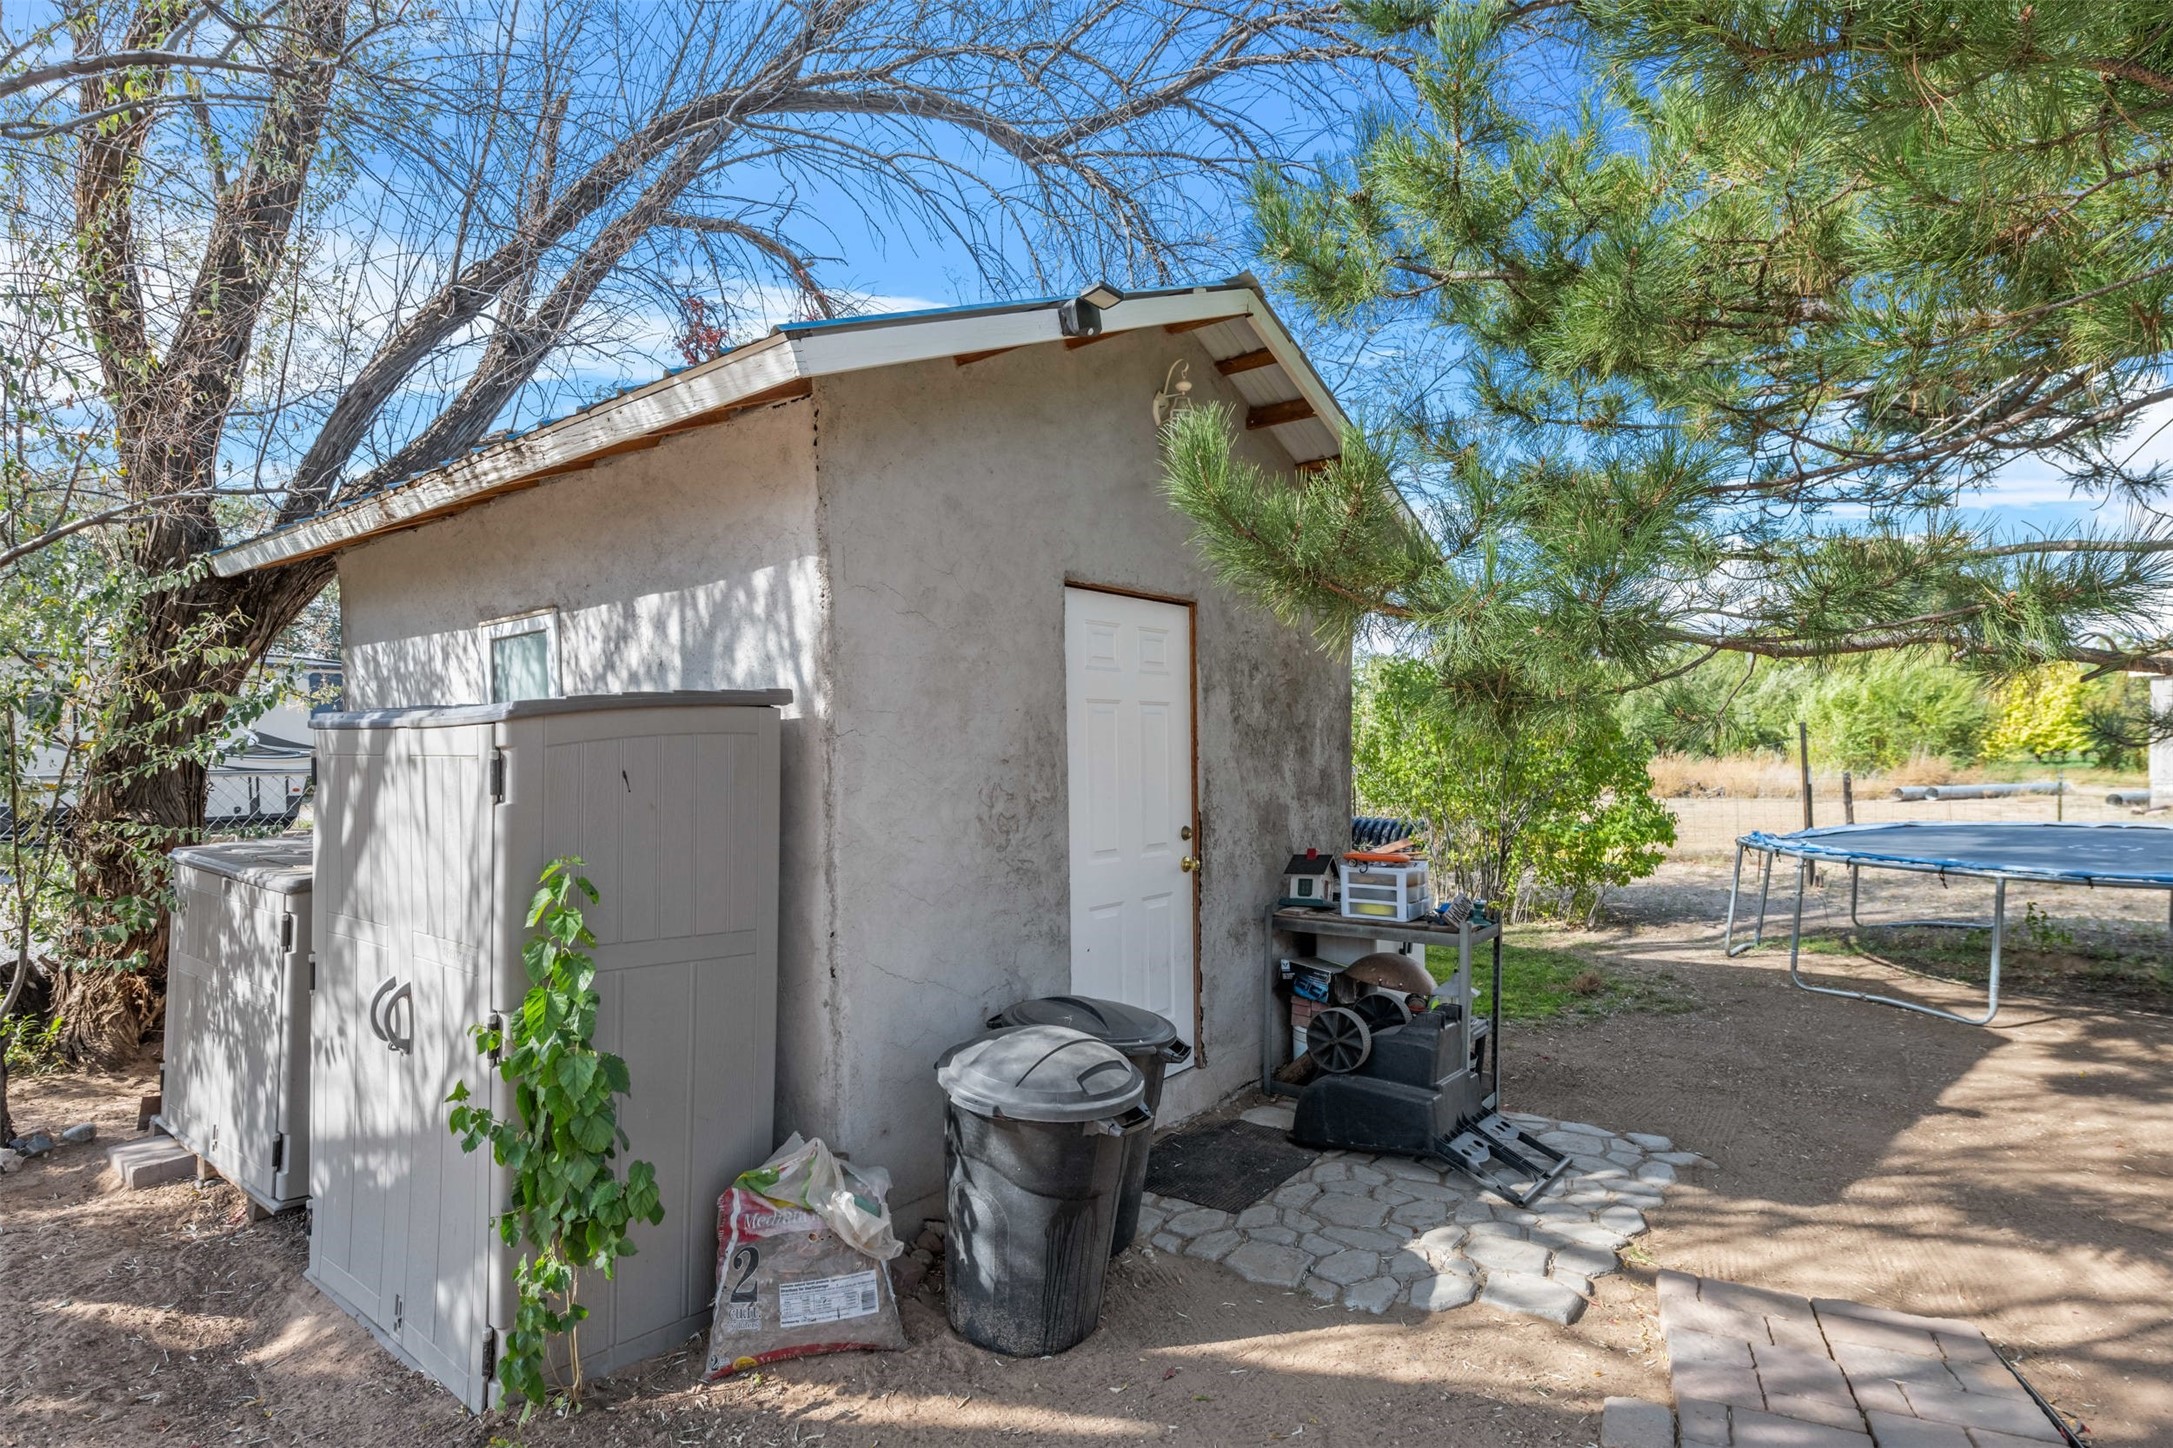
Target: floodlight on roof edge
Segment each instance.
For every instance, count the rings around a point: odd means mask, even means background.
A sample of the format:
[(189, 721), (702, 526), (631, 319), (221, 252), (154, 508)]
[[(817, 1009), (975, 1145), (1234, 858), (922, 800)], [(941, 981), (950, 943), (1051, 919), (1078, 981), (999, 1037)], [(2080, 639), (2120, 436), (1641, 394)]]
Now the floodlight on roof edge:
[(1073, 299), (1059, 304), (1058, 317), (1062, 334), (1067, 337), (1097, 337), (1102, 331), (1102, 312), (1121, 303), (1126, 298), (1124, 293), (1105, 282), (1098, 282)]

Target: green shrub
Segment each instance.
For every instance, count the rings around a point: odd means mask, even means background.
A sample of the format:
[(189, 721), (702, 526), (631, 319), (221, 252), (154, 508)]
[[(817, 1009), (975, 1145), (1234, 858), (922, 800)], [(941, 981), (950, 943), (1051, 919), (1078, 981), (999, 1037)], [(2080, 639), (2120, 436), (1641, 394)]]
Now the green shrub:
[(1808, 726), (1814, 751), (1825, 762), (1860, 770), (1891, 768), (1918, 754), (1936, 754), (1962, 763), (1977, 759), (1994, 714), (1994, 698), (1976, 678), (1950, 664), (1914, 651), (1856, 657), (1821, 665), (1762, 663), (1750, 669), (1741, 660), (1714, 660), (1668, 683), (1627, 696), (1617, 712), (1627, 734), (1649, 750), (1704, 756), (1794, 750), (1798, 721)]
[(1650, 796), (1645, 750), (1629, 739), (1611, 713), (1601, 710), (1505, 727), (1445, 699), (1437, 678), (1421, 661), (1383, 656), (1361, 666), (1354, 703), (1353, 740), (1356, 795), (1364, 811), (1425, 821), (1438, 888), (1459, 887), (1524, 913), (1541, 904), (1585, 915), (1595, 914), (1606, 889), (1652, 873), (1674, 838), (1674, 815)]

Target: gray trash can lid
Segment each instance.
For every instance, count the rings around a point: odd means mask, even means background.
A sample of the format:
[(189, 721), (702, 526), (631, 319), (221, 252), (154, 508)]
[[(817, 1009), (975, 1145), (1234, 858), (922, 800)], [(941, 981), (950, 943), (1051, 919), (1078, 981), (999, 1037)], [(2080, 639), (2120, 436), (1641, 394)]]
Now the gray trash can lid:
[(1178, 1040), (1178, 1028), (1166, 1018), (1154, 1012), (1112, 1000), (1072, 995), (1033, 998), (1014, 1004), (988, 1022), (993, 1027), (1036, 1025), (1061, 1026), (1088, 1034), (1128, 1054), (1167, 1048)]
[(1145, 1078), (1120, 1051), (1079, 1031), (1048, 1025), (1030, 1025), (997, 1031), (950, 1048), (937, 1063), (938, 1082), (955, 1104), (978, 1115), (1044, 1122), (1079, 1122), (1119, 1116), (1143, 1101)]

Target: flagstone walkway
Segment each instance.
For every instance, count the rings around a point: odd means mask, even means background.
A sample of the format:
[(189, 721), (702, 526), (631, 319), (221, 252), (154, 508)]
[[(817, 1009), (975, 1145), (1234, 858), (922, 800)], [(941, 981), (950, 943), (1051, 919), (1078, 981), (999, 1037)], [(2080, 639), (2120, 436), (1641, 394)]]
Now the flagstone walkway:
[[(1255, 1204), (1236, 1214), (1150, 1193), (1144, 1196), (1139, 1233), (1150, 1249), (1216, 1261), (1256, 1284), (1300, 1290), (1358, 1311), (1381, 1313), (1398, 1303), (1426, 1311), (1447, 1311), (1475, 1301), (1565, 1324), (1576, 1321), (1593, 1294), (1593, 1279), (1619, 1270), (1619, 1248), (1647, 1230), (1646, 1212), (1658, 1208), (1679, 1172), (1713, 1165), (1658, 1135), (1613, 1133), (1598, 1126), (1506, 1112), (1508, 1119), (1569, 1156), (1570, 1168), (1557, 1185), (1527, 1209), (1512, 1206), (1449, 1168), (1399, 1157), (1332, 1151)], [(1279, 1103), (1246, 1112), (1243, 1119), (1288, 1131), (1291, 1107)]]

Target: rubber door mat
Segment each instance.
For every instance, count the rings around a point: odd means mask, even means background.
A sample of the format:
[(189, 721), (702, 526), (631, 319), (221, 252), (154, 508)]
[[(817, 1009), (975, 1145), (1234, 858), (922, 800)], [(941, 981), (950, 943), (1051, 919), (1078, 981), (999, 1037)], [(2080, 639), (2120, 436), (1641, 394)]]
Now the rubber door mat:
[(1153, 1144), (1144, 1187), (1149, 1192), (1231, 1212), (1243, 1210), (1313, 1163), (1318, 1153), (1291, 1144), (1280, 1130), (1236, 1119), (1181, 1131)]

